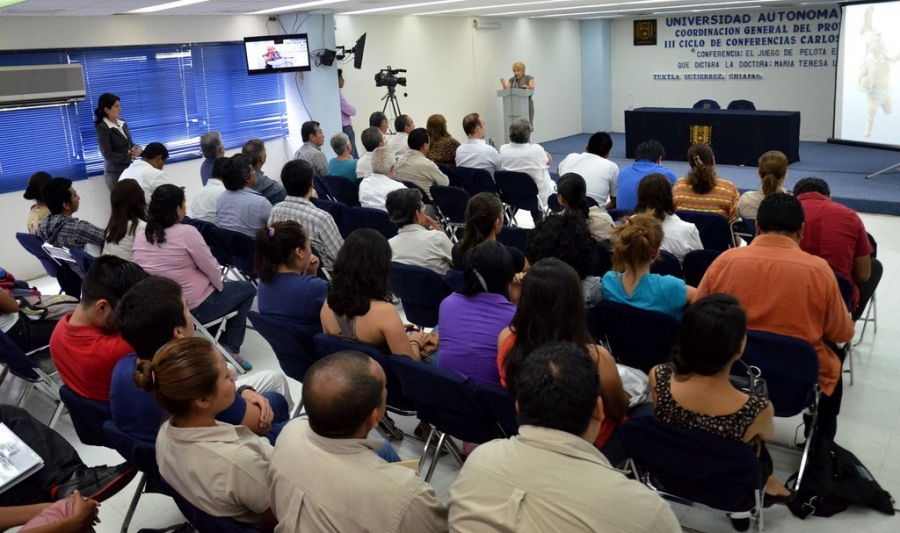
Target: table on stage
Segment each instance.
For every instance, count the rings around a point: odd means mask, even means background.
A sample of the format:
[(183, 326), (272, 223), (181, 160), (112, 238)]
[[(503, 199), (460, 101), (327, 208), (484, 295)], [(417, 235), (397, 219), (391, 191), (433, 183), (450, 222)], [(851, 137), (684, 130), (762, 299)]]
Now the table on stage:
[(709, 144), (713, 149), (718, 164), (757, 166), (759, 157), (767, 151), (778, 150), (785, 153), (791, 163), (799, 161), (800, 112), (778, 111), (693, 109), (644, 107), (625, 112), (626, 157), (633, 159), (637, 146), (646, 140), (655, 139), (664, 146), (666, 153), (665, 159), (686, 161), (688, 148), (695, 143)]

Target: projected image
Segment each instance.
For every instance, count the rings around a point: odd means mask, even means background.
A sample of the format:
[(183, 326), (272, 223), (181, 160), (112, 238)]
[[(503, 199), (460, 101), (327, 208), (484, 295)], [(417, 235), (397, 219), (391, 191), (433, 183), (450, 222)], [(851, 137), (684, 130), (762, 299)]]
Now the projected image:
[(268, 41), (246, 42), (247, 62), (250, 70), (282, 69), (287, 68), (308, 66), (308, 48), (306, 39), (283, 39), (277, 42), (273, 40)]

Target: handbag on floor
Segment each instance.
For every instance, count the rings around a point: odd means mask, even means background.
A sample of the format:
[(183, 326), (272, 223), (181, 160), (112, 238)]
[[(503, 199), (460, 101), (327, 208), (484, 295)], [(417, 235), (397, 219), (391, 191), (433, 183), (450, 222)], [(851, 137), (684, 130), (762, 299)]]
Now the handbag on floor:
[(59, 320), (68, 313), (73, 312), (79, 303), (79, 299), (68, 295), (31, 295), (17, 298), (20, 306), (20, 312), (27, 316), (30, 320)]

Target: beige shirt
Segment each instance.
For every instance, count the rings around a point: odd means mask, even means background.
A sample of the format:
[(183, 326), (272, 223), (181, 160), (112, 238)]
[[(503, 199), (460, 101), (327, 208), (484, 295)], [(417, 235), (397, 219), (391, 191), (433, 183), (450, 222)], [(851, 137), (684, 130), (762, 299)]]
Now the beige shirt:
[(408, 181), (413, 183), (423, 189), (430, 199), (431, 198), (430, 189), (432, 185), (449, 186), (449, 179), (437, 166), (434, 162), (430, 160), (418, 150), (410, 150), (398, 161), (393, 178), (398, 181)]
[(260, 514), (269, 509), (268, 490), (268, 466), (274, 448), (265, 438), (257, 436), (248, 428), (221, 423), (214, 427), (204, 428), (180, 428), (171, 426), (168, 419), (159, 430), (156, 443), (156, 456), (161, 476), (172, 488), (193, 505), (213, 516), (226, 517), (248, 524), (262, 524)]
[(290, 421), (279, 436), (269, 471), (271, 507), (278, 520), (275, 533), (324, 532), (346, 533), (447, 532), (447, 510), (430, 486), (420, 479), (413, 470), (385, 462), (374, 451), (385, 443), (380, 439), (332, 439), (319, 436), (312, 431), (306, 418)]
[(436, 230), (430, 230), (418, 224), (408, 224), (399, 230), (398, 234), (388, 241), (392, 250), (392, 261), (404, 264), (425, 267), (444, 277), (452, 265), (452, 243), (444, 232)]
[(521, 427), (518, 436), (505, 440), (496, 440), (478, 447), (468, 458), (450, 492), (449, 507), (451, 532), (558, 532), (651, 533), (682, 532), (670, 505), (650, 490), (613, 469), (607, 459), (590, 443), (572, 434), (552, 429), (526, 425)]

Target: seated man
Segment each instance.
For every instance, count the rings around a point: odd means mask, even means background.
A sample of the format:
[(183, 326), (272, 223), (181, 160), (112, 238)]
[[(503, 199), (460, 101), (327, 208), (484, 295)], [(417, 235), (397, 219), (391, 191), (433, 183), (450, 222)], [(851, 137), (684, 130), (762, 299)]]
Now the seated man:
[(361, 156), (356, 165), (356, 175), (357, 179), (368, 177), (372, 172), (372, 153), (376, 148), (384, 146), (384, 137), (380, 130), (376, 127), (371, 127), (364, 130), (361, 135), (361, 141), (367, 152)]
[[(556, 192), (556, 187), (549, 174), (548, 168), (552, 161), (550, 154), (545, 151), (541, 145), (530, 143), (530, 136), (532, 132), (532, 127), (529, 121), (524, 119), (519, 119), (509, 125), (509, 136), (510, 142), (500, 147), (501, 170), (527, 173), (537, 185), (539, 201), (541, 208), (546, 207), (548, 198)], [(535, 224), (543, 219), (543, 212), (540, 208), (531, 212)]]
[(426, 215), (420, 190), (404, 188), (389, 193), (386, 200), (386, 207), (391, 220), (399, 229), (398, 234), (388, 241), (392, 250), (392, 261), (427, 268), (443, 276), (452, 268), (452, 243), (438, 224)]
[[(134, 352), (122, 358), (113, 369), (110, 400), (113, 421), (120, 430), (133, 437), (148, 442), (155, 443), (158, 431), (165, 415), (152, 396), (135, 386), (133, 375), (139, 360), (151, 360), (157, 351), (170, 340), (193, 336), (194, 324), (180, 286), (172, 280), (158, 276), (151, 276), (138, 284), (126, 294), (116, 312), (116, 322), (122, 335), (134, 348)], [(244, 425), (258, 435), (267, 437), (273, 443), (289, 415), (292, 403), (288, 383), (283, 374), (270, 371), (258, 371), (249, 376), (244, 376), (234, 381), (237, 388), (234, 404), (216, 417), (219, 421), (234, 425)]]
[(798, 246), (805, 234), (803, 206), (797, 198), (784, 193), (776, 193), (768, 196), (761, 202), (756, 219), (757, 235), (749, 246), (727, 250), (712, 263), (697, 288), (695, 300), (713, 293), (725, 293), (735, 296), (747, 313), (747, 328), (796, 337), (811, 343), (819, 355), (819, 383), (824, 394), (820, 400), (818, 423), (820, 434), (827, 438), (834, 438), (842, 393), (841, 369), (844, 352), (835, 353), (827, 343), (843, 343), (851, 340), (854, 333), (853, 325), (841, 295), (834, 273), (825, 260), (805, 252)]
[(384, 135), (388, 132), (389, 120), (385, 113), (381, 111), (376, 111), (371, 114), (369, 118), (369, 127), (375, 127)]
[(302, 146), (295, 152), (293, 159), (301, 159), (309, 163), (313, 168), (316, 176), (324, 176), (328, 174), (328, 163), (327, 158), (321, 150), (321, 146), (324, 144), (325, 136), (318, 122), (314, 121), (307, 121), (302, 124), (301, 129), (301, 136), (304, 142)]
[(597, 132), (590, 137), (584, 152), (579, 154), (575, 153), (568, 155), (563, 161), (559, 163), (557, 172), (561, 176), (568, 173), (576, 173), (584, 178), (587, 188), (587, 196), (594, 199), (602, 211), (606, 211), (608, 203), (611, 207), (616, 205), (617, 185), (619, 170), (618, 166), (608, 159), (613, 143), (609, 134), (605, 132)]
[(649, 140), (637, 146), (635, 154), (635, 163), (619, 171), (617, 182), (615, 202), (610, 201), (606, 208), (611, 209), (615, 208), (629, 210), (633, 210), (637, 202), (637, 194), (638, 186), (644, 177), (653, 173), (659, 173), (665, 176), (673, 187), (678, 178), (674, 173), (661, 165), (665, 154), (665, 149), (658, 141)]
[(345, 351), (323, 358), (310, 367), (304, 380), (303, 401), (308, 417), (292, 421), (282, 432), (271, 458), (269, 471), (270, 501), (279, 523), (277, 530), (281, 533), (296, 533), (304, 531), (337, 532), (447, 532), (446, 509), (430, 486), (420, 479), (413, 470), (385, 462), (375, 451), (384, 445), (383, 439), (369, 439), (368, 435), (386, 413), (386, 380), (383, 370), (374, 360), (359, 352)]
[(397, 163), (394, 179), (398, 181), (408, 181), (420, 187), (431, 200), (430, 189), (432, 185), (449, 186), (449, 178), (437, 167), (436, 163), (427, 158), (429, 150), (429, 138), (425, 128), (417, 128), (410, 132), (407, 139), (409, 149)]
[(302, 160), (292, 160), (285, 164), (281, 173), (281, 180), (287, 193), (285, 200), (272, 208), (268, 221), (269, 227), (278, 222), (293, 220), (299, 223), (307, 232), (311, 242), (317, 253), (323, 267), (330, 270), (343, 243), (343, 239), (333, 218), (330, 214), (316, 207), (310, 200), (313, 190), (313, 169), (310, 164)]
[(161, 143), (151, 142), (142, 150), (140, 159), (135, 160), (120, 176), (119, 181), (127, 179), (135, 179), (140, 185), (144, 192), (146, 201), (149, 205), (152, 192), (160, 185), (172, 182), (163, 170), (165, 163), (169, 156), (167, 148)]
[(361, 206), (386, 211), (385, 203), (388, 193), (392, 191), (407, 188), (401, 183), (393, 179), (395, 168), (395, 160), (394, 155), (387, 147), (378, 147), (372, 153), (372, 174), (361, 182), (359, 188), (359, 198)]
[(416, 128), (411, 117), (407, 115), (400, 115), (394, 120), (394, 125), (396, 133), (387, 143), (386, 147), (393, 152), (395, 156), (398, 160), (409, 150), (408, 139), (409, 134)]
[(854, 321), (858, 320), (878, 285), (883, 273), (883, 266), (877, 259), (870, 257), (874, 251), (862, 220), (855, 211), (831, 200), (830, 189), (827, 183), (822, 179), (810, 177), (799, 180), (794, 187), (793, 194), (802, 203), (805, 219), (804, 234), (800, 244), (801, 250), (825, 259), (834, 271), (853, 283), (853, 294), (851, 312)]
[(606, 458), (593, 446), (604, 415), (597, 364), (584, 350), (573, 343), (552, 343), (537, 349), (523, 362), (517, 388), (519, 434), (509, 439), (498, 439), (480, 446), (471, 453), (450, 490), (449, 509), (451, 529), (456, 532), (493, 531), (540, 532), (544, 531), (589, 532), (611, 531), (646, 532), (680, 532), (681, 528), (670, 506), (661, 497), (614, 469)]
[(101, 248), (105, 240), (105, 234), (104, 230), (88, 222), (71, 217), (79, 209), (80, 199), (70, 180), (65, 178), (53, 178), (41, 188), (41, 197), (50, 211), (51, 215), (44, 219), (39, 226), (38, 234), (45, 242), (58, 247), (72, 248), (83, 250), (86, 244), (93, 244)]
[(253, 188), (253, 190), (265, 197), (273, 206), (284, 200), (286, 195), (284, 187), (279, 183), (265, 175), (262, 170), (262, 166), (265, 164), (267, 156), (265, 145), (263, 141), (258, 139), (251, 139), (245, 143), (242, 149), (242, 153), (249, 158), (257, 176), (257, 183)]
[(201, 150), (204, 160), (200, 168), (201, 180), (204, 187), (213, 175), (213, 165), (215, 161), (225, 157), (225, 148), (220, 133), (216, 131), (211, 131), (203, 134), (200, 139)]
[(496, 148), (483, 141), (486, 134), (485, 123), (478, 113), (472, 113), (463, 118), (463, 129), (467, 136), (467, 141), (461, 144), (457, 149), (455, 163), (457, 167), (462, 167), (487, 170), (492, 176), (495, 171), (500, 169), (500, 155)]
[(268, 200), (252, 189), (257, 184), (256, 175), (248, 157), (242, 154), (236, 154), (225, 161), (222, 166), (222, 180), (226, 190), (218, 197), (216, 210), (219, 227), (254, 237), (258, 228), (266, 224), (272, 208)]
[(218, 225), (218, 219), (216, 214), (218, 198), (226, 190), (222, 178), (221, 170), (226, 158), (213, 159), (210, 175), (203, 188), (197, 192), (191, 204), (191, 217)]
[(120, 300), (130, 288), (149, 275), (138, 264), (113, 256), (101, 256), (93, 262), (83, 281), (81, 302), (73, 313), (65, 315), (58, 323), (50, 339), (50, 353), (62, 381), (77, 394), (85, 398), (109, 402), (110, 384), (113, 368), (120, 359), (134, 350), (118, 333), (114, 321), (114, 311)]

